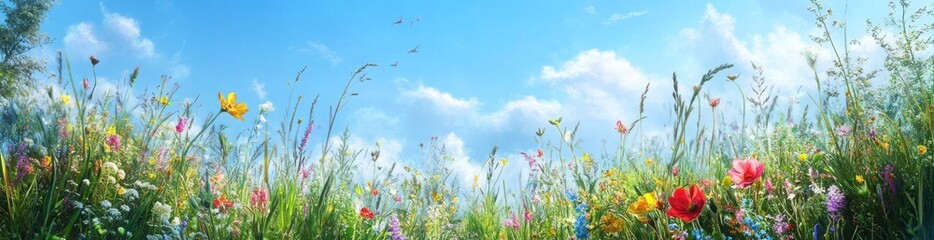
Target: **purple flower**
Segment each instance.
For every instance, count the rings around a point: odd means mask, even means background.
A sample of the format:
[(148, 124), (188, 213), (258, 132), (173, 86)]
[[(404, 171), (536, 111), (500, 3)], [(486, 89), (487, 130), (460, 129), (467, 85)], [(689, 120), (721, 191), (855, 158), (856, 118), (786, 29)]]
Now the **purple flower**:
[(302, 140), (299, 146), (299, 152), (302, 152), (307, 144), (308, 139), (309, 137), (312, 132), (313, 126), (314, 121), (310, 121), (303, 136)]
[(830, 215), (833, 220), (838, 220), (841, 214), (842, 209), (845, 207), (846, 202), (844, 194), (840, 191), (836, 185), (832, 185), (828, 190), (826, 197), (826, 205), (827, 211)]
[(848, 136), (852, 131), (852, 127), (847, 124), (845, 124), (837, 128), (837, 135), (843, 137)]
[(31, 165), (28, 157), (26, 154), (26, 144), (24, 143), (19, 145), (16, 155), (18, 156), (18, 160), (16, 166), (17, 170), (17, 174), (15, 184), (17, 184), (28, 174), (32, 173), (33, 169)]
[(784, 214), (780, 214), (776, 216), (775, 215), (774, 220), (773, 229), (776, 235), (783, 236), (786, 231), (788, 230), (789, 225), (786, 221)]
[(390, 238), (393, 240), (406, 240), (405, 236), (401, 233), (400, 221), (399, 220), (396, 216), (391, 216), (389, 225), (388, 229), (390, 232)]
[(812, 233), (812, 236), (814, 240), (819, 240), (823, 239), (822, 233), (821, 226), (818, 222), (816, 225), (815, 223), (814, 229)]

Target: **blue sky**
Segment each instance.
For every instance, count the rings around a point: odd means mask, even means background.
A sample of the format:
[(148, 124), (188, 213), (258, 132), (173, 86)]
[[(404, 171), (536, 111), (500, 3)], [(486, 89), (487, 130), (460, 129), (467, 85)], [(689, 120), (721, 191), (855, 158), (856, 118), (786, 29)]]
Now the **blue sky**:
[[(200, 96), (204, 109), (213, 111), (215, 93), (233, 91), (252, 108), (245, 123), (227, 117), (219, 122), (244, 130), (258, 117), (258, 105), (270, 100), (277, 111), (266, 117), (277, 124), (284, 110), (290, 88), (286, 85), (303, 66), (309, 66), (295, 92), (308, 98), (321, 94), (321, 106), (331, 105), (351, 72), (365, 62), (381, 65), (368, 71), (373, 80), (353, 89), (361, 95), (353, 97), (338, 126), (351, 126), (353, 145), (370, 148), (377, 139), (382, 143), (386, 162), (419, 163), (418, 144), (436, 135), (449, 147), (464, 178), (479, 172), (478, 166), (493, 145), (500, 145), (502, 155), (515, 160), (510, 171), (524, 172), (518, 153), (535, 150), (534, 130), (548, 125), (547, 119), (564, 116), (565, 123), (581, 122), (581, 137), (589, 151), (600, 151), (603, 139), (615, 145), (615, 121), (631, 122), (638, 117), (638, 97), (647, 82), (653, 84), (646, 104), (648, 117), (641, 135), (665, 137), (670, 123), (671, 72), (678, 72), (685, 92), (708, 69), (727, 62), (738, 65), (725, 73), (741, 74), (740, 84), (749, 91), (752, 61), (764, 67), (782, 102), (801, 101), (813, 84), (804, 60), (804, 51), (814, 52), (827, 67), (831, 51), (808, 40), (816, 30), (808, 1), (449, 1), (311, 1), (293, 2), (147, 1), (61, 1), (49, 14), (43, 28), (54, 40), (38, 53), (48, 57), (60, 49), (72, 60), (76, 76), (90, 76), (86, 58), (92, 53), (102, 60), (97, 74), (110, 83), (120, 83), (136, 65), (142, 69), (137, 91), (157, 85), (161, 74), (169, 74), (182, 86), (174, 101)], [(878, 67), (881, 53), (864, 34), (865, 19), (885, 17), (886, 3), (857, 0), (847, 7), (838, 1), (827, 5), (835, 10), (834, 18), (851, 22), (850, 37), (865, 44), (852, 47), (855, 54), (875, 58), (868, 65)], [(723, 98), (723, 115), (735, 122), (740, 98), (733, 85), (723, 81), (724, 73), (704, 91)], [(318, 111), (316, 120), (323, 125), (327, 111)], [(312, 141), (322, 142), (321, 124)], [(419, 54), (406, 53), (418, 45)], [(391, 25), (402, 16), (404, 24)], [(398, 60), (398, 67), (388, 66)]]

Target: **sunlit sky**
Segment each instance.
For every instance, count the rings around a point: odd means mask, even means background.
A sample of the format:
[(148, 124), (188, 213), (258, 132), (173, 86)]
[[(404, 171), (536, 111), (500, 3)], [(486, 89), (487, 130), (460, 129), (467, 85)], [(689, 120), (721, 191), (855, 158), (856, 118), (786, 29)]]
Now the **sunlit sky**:
[[(434, 1), (258, 1), (109, 1), (105, 2), (61, 1), (52, 9), (42, 28), (54, 41), (37, 53), (50, 59), (60, 49), (71, 59), (76, 76), (90, 76), (89, 54), (102, 60), (97, 72), (102, 80), (119, 85), (136, 65), (142, 70), (134, 95), (157, 85), (162, 74), (169, 74), (181, 87), (173, 102), (201, 96), (202, 117), (214, 111), (216, 92), (238, 92), (238, 99), (252, 107), (244, 122), (225, 117), (219, 123), (231, 126), (231, 130), (249, 129), (258, 116), (258, 104), (271, 101), (277, 110), (266, 118), (278, 124), (285, 109), (290, 89), (309, 99), (320, 93), (320, 110), (333, 103), (352, 71), (366, 62), (380, 65), (367, 71), (374, 80), (355, 87), (350, 103), (340, 117), (338, 127), (350, 126), (352, 145), (371, 148), (378, 139), (382, 144), (383, 163), (418, 164), (421, 160), (418, 145), (437, 135), (448, 148), (463, 179), (471, 179), (494, 144), (500, 146), (500, 154), (512, 160), (510, 171), (528, 171), (518, 153), (534, 151), (538, 146), (533, 139), (536, 128), (548, 128), (551, 139), (558, 139), (546, 120), (563, 116), (565, 125), (581, 122), (580, 134), (586, 150), (594, 152), (617, 144), (616, 121), (630, 122), (638, 118), (639, 93), (651, 82), (644, 128), (636, 135), (666, 137), (671, 121), (671, 73), (677, 71), (684, 94), (706, 70), (724, 63), (737, 64), (706, 86), (704, 92), (723, 99), (722, 108), (728, 122), (736, 122), (741, 97), (734, 86), (725, 80), (725, 74), (740, 74), (739, 84), (750, 91), (753, 62), (764, 67), (766, 77), (775, 87), (780, 103), (805, 101), (814, 84), (802, 53), (812, 51), (826, 68), (832, 56), (827, 47), (815, 45), (809, 36), (818, 32), (807, 1)], [(881, 52), (865, 34), (865, 19), (872, 17), (880, 22), (887, 12), (887, 3), (874, 1), (828, 2), (834, 13), (833, 18), (850, 23), (850, 38), (865, 43), (851, 49), (856, 55), (874, 57), (870, 65), (879, 66)], [(312, 142), (319, 144), (323, 139), (327, 111), (318, 111)], [(303, 66), (308, 66), (299, 84), (292, 90), (286, 85)], [(709, 106), (700, 110), (709, 116)], [(407, 53), (417, 46), (419, 53)]]

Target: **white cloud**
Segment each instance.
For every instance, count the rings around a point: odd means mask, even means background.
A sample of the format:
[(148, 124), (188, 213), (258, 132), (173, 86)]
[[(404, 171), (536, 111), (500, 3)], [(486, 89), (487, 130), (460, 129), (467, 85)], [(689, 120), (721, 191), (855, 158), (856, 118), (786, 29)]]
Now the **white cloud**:
[(79, 56), (88, 56), (94, 54), (98, 54), (108, 49), (108, 45), (104, 41), (100, 40), (94, 32), (94, 28), (92, 24), (87, 22), (81, 22), (77, 24), (69, 26), (66, 36), (64, 38), (65, 47), (69, 50), (74, 51), (79, 51)]
[(503, 107), (489, 113), (481, 112), (480, 103), (476, 98), (463, 99), (457, 98), (450, 94), (431, 87), (420, 85), (415, 89), (402, 92), (400, 97), (415, 105), (424, 105), (419, 102), (427, 102), (428, 108), (419, 109), (423, 111), (428, 111), (432, 117), (439, 121), (435, 124), (446, 125), (453, 129), (480, 129), (487, 131), (500, 132), (506, 130), (517, 130), (529, 127), (528, 123), (541, 123), (554, 116), (561, 109), (561, 104), (555, 101), (546, 101), (540, 100), (534, 96), (528, 96), (505, 103)]
[(265, 100), (266, 98), (267, 93), (264, 88), (265, 88), (265, 84), (261, 83), (258, 82), (257, 79), (253, 79), (252, 82), (252, 89), (257, 95), (261, 100)]
[(338, 65), (344, 60), (336, 52), (332, 50), (326, 45), (312, 41), (307, 43), (307, 48), (303, 48), (298, 51), (302, 52), (307, 51), (312, 51), (316, 52), (319, 56), (333, 65)]
[(596, 14), (596, 10), (594, 6), (593, 5), (589, 5), (583, 9), (585, 10), (584, 11), (588, 13), (593, 15)]
[(117, 13), (110, 13), (101, 2), (101, 10), (104, 15), (104, 23), (110, 29), (122, 37), (126, 42), (136, 53), (140, 57), (148, 58), (157, 56), (153, 42), (149, 38), (142, 37), (141, 30), (137, 21), (133, 18), (127, 17)]
[(617, 13), (612, 14), (603, 24), (606, 25), (610, 25), (615, 23), (621, 20), (629, 19), (629, 18), (641, 16), (649, 12), (647, 11), (649, 10), (642, 10), (644, 11), (634, 12), (629, 12), (625, 14)]
[[(478, 176), (478, 179), (483, 179), (483, 169), (480, 165), (472, 163), (464, 141), (456, 134), (451, 132), (445, 136), (442, 142), (448, 153), (454, 159), (451, 165), (452, 169), (456, 169), (454, 172), (456, 176), (461, 182), (461, 186), (468, 188), (472, 186), (474, 176)], [(484, 184), (484, 182), (479, 182), (479, 184)]]

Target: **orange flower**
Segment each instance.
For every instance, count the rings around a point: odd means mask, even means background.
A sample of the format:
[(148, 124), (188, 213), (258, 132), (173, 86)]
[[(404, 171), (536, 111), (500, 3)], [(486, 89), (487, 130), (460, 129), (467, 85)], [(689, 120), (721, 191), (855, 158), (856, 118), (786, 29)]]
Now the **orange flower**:
[(716, 108), (719, 104), (721, 100), (720, 98), (712, 98), (714, 99), (710, 99), (710, 103), (709, 103), (712, 108)]
[(236, 103), (236, 94), (233, 92), (228, 93), (226, 100), (219, 91), (218, 97), (221, 107), (221, 111), (229, 113), (230, 115), (239, 120), (243, 121), (243, 115), (248, 112), (249, 109), (245, 103)]
[(619, 133), (620, 134), (626, 134), (627, 132), (627, 128), (625, 126), (621, 121), (622, 120), (618, 120), (616, 124), (616, 129)]

